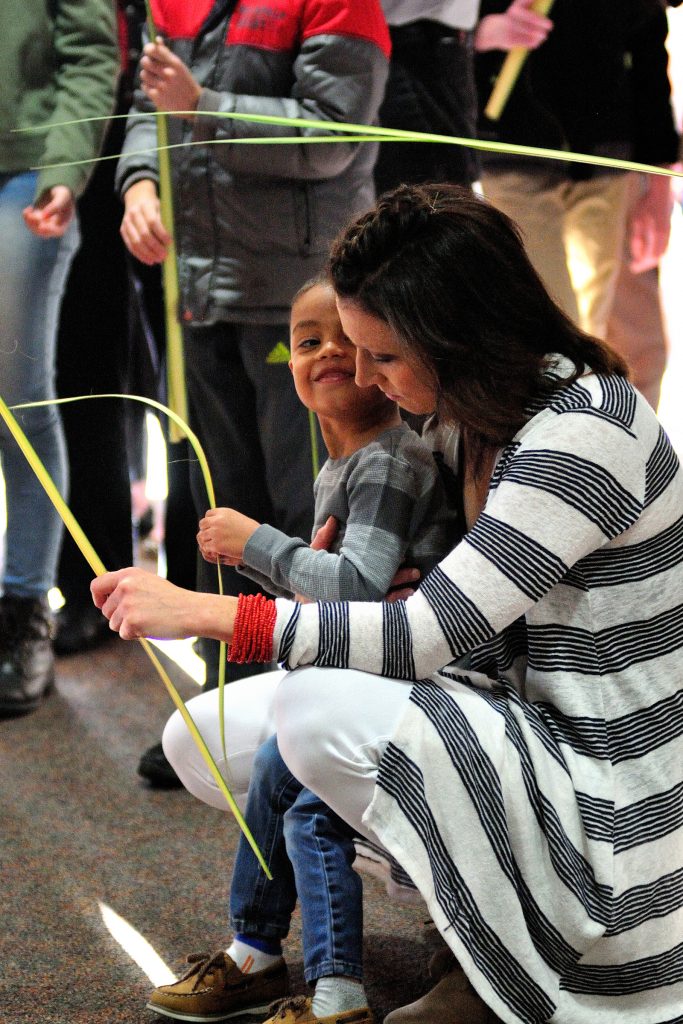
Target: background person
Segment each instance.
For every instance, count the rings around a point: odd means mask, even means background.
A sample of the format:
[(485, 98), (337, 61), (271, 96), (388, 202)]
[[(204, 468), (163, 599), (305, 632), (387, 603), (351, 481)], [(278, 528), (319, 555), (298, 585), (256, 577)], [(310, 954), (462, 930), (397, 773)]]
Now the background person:
[[(85, 186), (90, 170), (86, 164), (30, 170), (33, 166), (89, 160), (97, 155), (105, 128), (105, 121), (62, 126), (56, 123), (83, 117), (102, 117), (111, 113), (118, 62), (113, 4), (107, 0), (30, 0), (17, 6), (4, 4), (0, 12), (0, 344), (0, 389), (7, 405), (55, 398), (55, 350), (59, 311), (67, 275), (79, 242), (75, 203)], [(7, 501), (7, 525), (0, 611), (0, 716), (35, 710), (54, 683), (53, 621), (46, 596), (54, 585), (63, 524), (14, 439), (3, 424), (0, 428), (0, 449)], [(62, 422), (55, 406), (19, 412), (19, 423), (60, 492), (66, 495), (69, 478)], [(16, 133), (14, 129), (45, 125), (55, 122), (47, 131)]]
[[(382, 0), (382, 7), (390, 29), (392, 51), (386, 91), (379, 115), (380, 122), (384, 127), (468, 138), (477, 137), (477, 102), (474, 72), (473, 33), (477, 18), (480, 0)], [(468, 186), (479, 177), (480, 169), (476, 152), (465, 147), (434, 143), (394, 142), (381, 144), (374, 175), (378, 195), (401, 184), (448, 181)]]
[[(530, 10), (531, 0), (482, 0), (475, 40), (477, 83), (480, 107), (479, 132), (483, 139), (559, 149), (671, 167), (678, 159), (678, 137), (672, 112), (666, 43), (668, 26), (664, 4), (657, 0), (626, 0), (617, 7), (608, 0), (556, 0), (547, 19)], [(666, 342), (657, 284), (650, 273), (658, 264), (668, 244), (671, 213), (671, 183), (668, 177), (621, 172), (597, 166), (549, 161), (500, 153), (482, 154), (484, 195), (521, 225), (530, 257), (553, 297), (584, 330), (609, 342), (629, 364), (635, 386), (656, 406), (666, 361)], [(532, 49), (499, 120), (487, 119), (484, 109), (507, 50), (521, 45)]]
[[(197, 109), (198, 114), (225, 111), (373, 123), (379, 109), (388, 70), (389, 34), (377, 0), (325, 0), (318, 4), (282, 0), (275, 18), (245, 3), (211, 0), (189, 5), (176, 1), (152, 6), (156, 26), (166, 42), (148, 44), (141, 62), (142, 90), (130, 119), (117, 177), (126, 207), (121, 230), (128, 249), (146, 264), (164, 260), (169, 240), (162, 223), (157, 193), (156, 124), (148, 102), (169, 113), (169, 141), (201, 144), (172, 150), (175, 220), (190, 420), (212, 469), (217, 502), (298, 536), (309, 536), (312, 520), (312, 469), (308, 415), (296, 396), (287, 365), (271, 355), (287, 343), (290, 296), (323, 265), (330, 241), (348, 217), (368, 206), (374, 195), (372, 173), (377, 145), (230, 145), (235, 138), (276, 140), (299, 135), (300, 129), (180, 114)], [(192, 462), (191, 480), (197, 520), (206, 510), (205, 487), (197, 464)], [(203, 639), (208, 687), (217, 683), (218, 645)], [(215, 569), (199, 563), (197, 588), (210, 591), (217, 589)], [(255, 588), (228, 569), (223, 585), (228, 594)], [(160, 747), (153, 748), (160, 775), (166, 781), (168, 768)], [(249, 666), (229, 666), (231, 679), (252, 672)]]

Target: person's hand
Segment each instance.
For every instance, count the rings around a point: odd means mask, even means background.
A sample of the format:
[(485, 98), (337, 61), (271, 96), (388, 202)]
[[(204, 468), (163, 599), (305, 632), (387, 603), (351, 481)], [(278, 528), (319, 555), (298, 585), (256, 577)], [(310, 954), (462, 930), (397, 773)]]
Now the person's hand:
[(33, 234), (43, 238), (55, 238), (62, 237), (66, 231), (74, 216), (76, 207), (74, 196), (68, 187), (61, 185), (56, 185), (42, 194), (34, 205), (26, 207), (22, 212), (23, 218), (26, 225)]
[(162, 222), (160, 204), (155, 183), (147, 178), (136, 182), (125, 191), (124, 200), (125, 210), (120, 232), (127, 249), (142, 262), (148, 265), (162, 263), (167, 254), (171, 239)]
[(230, 642), (238, 599), (184, 590), (150, 572), (137, 568), (126, 568), (104, 574), (91, 582), (92, 600), (109, 621), (110, 627), (126, 640), (147, 637), (162, 639), (186, 638), (200, 635)]
[(683, 205), (683, 163), (678, 162), (672, 165), (672, 169), (677, 172), (677, 176), (671, 178), (671, 193), (674, 204)]
[(183, 113), (196, 110), (201, 92), (201, 88), (186, 65), (158, 38), (155, 42), (145, 45), (140, 63), (140, 77), (143, 90), (158, 110), (170, 113)]
[(638, 198), (631, 209), (629, 217), (629, 239), (631, 258), (629, 266), (632, 273), (638, 274), (654, 268), (658, 265), (667, 248), (670, 234), (673, 200), (670, 177), (658, 175), (648, 175), (645, 190)]
[[(391, 582), (389, 590), (384, 600), (388, 603), (394, 603), (400, 600), (405, 600), (415, 593), (416, 586), (420, 579), (420, 573), (418, 569), (405, 567), (399, 569)], [(409, 584), (415, 584), (415, 586), (409, 586)]]
[(310, 545), (312, 550), (320, 551), (321, 550), (328, 551), (336, 538), (339, 531), (339, 526), (338, 522), (334, 516), (329, 516), (325, 523), (318, 529)]
[(508, 51), (515, 47), (522, 47), (533, 50), (544, 43), (553, 26), (553, 21), (529, 9), (535, 0), (514, 0), (506, 11), (501, 14), (487, 16), (481, 19), (476, 28), (474, 42), (475, 49), (479, 52), (494, 50)]
[(242, 563), (244, 548), (249, 539), (259, 526), (258, 522), (230, 508), (209, 509), (204, 518), (200, 520), (197, 541), (202, 555), (208, 562), (229, 565), (238, 565)]
[[(311, 549), (317, 551), (328, 551), (332, 545), (339, 531), (339, 525), (337, 519), (333, 516), (329, 516), (325, 523), (318, 529), (310, 545)], [(301, 604), (314, 603), (312, 599), (300, 594), (295, 594), (294, 599)]]

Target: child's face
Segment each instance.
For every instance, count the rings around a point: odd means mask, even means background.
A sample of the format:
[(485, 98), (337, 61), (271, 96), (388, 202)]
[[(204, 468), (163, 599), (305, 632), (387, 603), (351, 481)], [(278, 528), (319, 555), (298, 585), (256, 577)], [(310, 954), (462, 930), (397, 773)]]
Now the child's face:
[(376, 386), (359, 388), (355, 383), (356, 363), (356, 349), (343, 332), (336, 305), (334, 291), (329, 284), (316, 284), (301, 295), (292, 305), (290, 336), (291, 368), (297, 393), (303, 404), (321, 416), (343, 416), (346, 420), (368, 414), (371, 410), (389, 408), (393, 406)]

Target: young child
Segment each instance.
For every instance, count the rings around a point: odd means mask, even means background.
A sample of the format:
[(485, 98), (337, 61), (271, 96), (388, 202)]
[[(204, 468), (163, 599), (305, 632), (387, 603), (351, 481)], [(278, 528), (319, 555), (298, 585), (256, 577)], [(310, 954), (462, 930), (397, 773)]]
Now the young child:
[(383, 600), (399, 567), (404, 562), (424, 572), (436, 563), (454, 537), (454, 513), (448, 506), (434, 457), (425, 442), (401, 420), (398, 407), (376, 387), (360, 388), (355, 384), (355, 349), (343, 334), (331, 285), (321, 275), (298, 291), (292, 304), (290, 366), (298, 396), (317, 415), (329, 456), (314, 484), (315, 508), (314, 534), (333, 516), (339, 528), (330, 550), (313, 550), (307, 540), (292, 538), (269, 525), (262, 525), (231, 508), (210, 509), (199, 523), (198, 544), (205, 559), (235, 566), (278, 596), (302, 595), (313, 600)]
[[(333, 289), (322, 275), (303, 287), (292, 302), (290, 367), (300, 400), (317, 414), (329, 455), (315, 482), (315, 532), (333, 516), (339, 528), (330, 550), (314, 550), (309, 544), (226, 508), (209, 511), (200, 523), (198, 542), (205, 559), (236, 565), (272, 592), (317, 600), (378, 600), (384, 597), (403, 562), (427, 572), (453, 545), (460, 523), (449, 507), (434, 456), (421, 439), (401, 419), (397, 406), (375, 387), (359, 388), (355, 383), (355, 350), (341, 329)], [(285, 767), (274, 734), (258, 749), (251, 770), (245, 818), (275, 877), (268, 882), (245, 838), (240, 837), (231, 886), (230, 910), (235, 936), (228, 950), (194, 960), (189, 972), (179, 982), (157, 988), (147, 1006), (157, 1013), (181, 1020), (218, 1021), (242, 1013), (257, 1013), (288, 992), (288, 976), (281, 949), (299, 893), (306, 980), (316, 988), (312, 999), (297, 998), (280, 1006), (283, 1021), (367, 1024), (372, 1020), (362, 982), (362, 884), (352, 865), (355, 855), (352, 830), (310, 791), (303, 788)], [(171, 720), (164, 737), (165, 750), (179, 775), (196, 795), (206, 798), (183, 754), (178, 754), (169, 733), (183, 729)], [(216, 728), (216, 694), (211, 691), (192, 701), (192, 715), (205, 736)], [(234, 750), (246, 747), (240, 736), (241, 713), (233, 698), (241, 685), (247, 703), (256, 680), (231, 684), (230, 736)]]

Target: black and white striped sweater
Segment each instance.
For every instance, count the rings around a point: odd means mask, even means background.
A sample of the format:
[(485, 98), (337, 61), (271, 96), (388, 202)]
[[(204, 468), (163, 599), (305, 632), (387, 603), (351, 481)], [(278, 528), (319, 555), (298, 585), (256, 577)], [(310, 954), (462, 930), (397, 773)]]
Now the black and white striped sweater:
[(415, 681), (407, 711), (383, 758), (368, 822), (415, 883), (474, 985), (503, 1021), (570, 1024), (683, 1024), (683, 477), (673, 450), (647, 403), (621, 378), (589, 375), (555, 393), (500, 454), (484, 510), (473, 528), (407, 601), (396, 605), (332, 604), (298, 606), (278, 601), (275, 648), (288, 667), (309, 664), (349, 667)]

